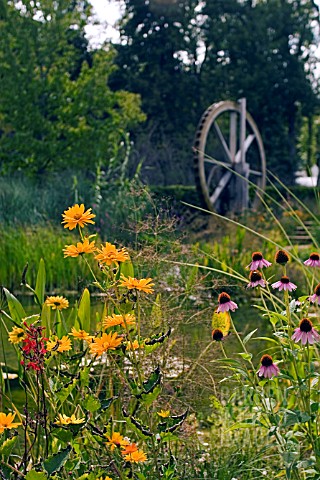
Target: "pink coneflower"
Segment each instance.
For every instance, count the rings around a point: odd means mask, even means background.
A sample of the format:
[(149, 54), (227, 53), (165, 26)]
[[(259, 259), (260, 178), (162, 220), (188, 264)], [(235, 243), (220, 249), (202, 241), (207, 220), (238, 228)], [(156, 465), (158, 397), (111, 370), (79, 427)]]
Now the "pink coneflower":
[(302, 345), (304, 345), (308, 342), (310, 344), (312, 344), (320, 340), (320, 336), (317, 331), (313, 328), (313, 325), (311, 321), (307, 318), (303, 318), (300, 322), (299, 327), (295, 329), (294, 333), (291, 338), (297, 343), (301, 340)]
[(291, 292), (291, 291), (296, 289), (297, 287), (294, 283), (290, 282), (289, 277), (285, 276), (282, 276), (280, 280), (281, 281), (276, 282), (271, 285), (273, 289), (279, 289), (279, 291), (283, 290), (287, 290)]
[(314, 291), (314, 294), (310, 296), (308, 300), (313, 303), (318, 303), (319, 306), (320, 304), (320, 282), (316, 287)]
[(320, 257), (318, 253), (316, 252), (314, 252), (310, 254), (309, 259), (304, 262), (304, 263), (306, 266), (315, 267), (320, 267)]
[(235, 302), (231, 301), (231, 299), (229, 295), (225, 292), (223, 292), (219, 295), (218, 299), (219, 305), (216, 311), (217, 313), (221, 312), (225, 312), (230, 310), (233, 311), (238, 308), (238, 306)]
[(261, 287), (265, 287), (266, 285), (266, 281), (262, 278), (262, 274), (258, 271), (256, 270), (252, 270), (250, 273), (249, 278), (250, 282), (247, 286), (247, 288), (253, 288), (258, 286), (259, 284)]
[(272, 376), (277, 376), (279, 373), (279, 369), (277, 365), (273, 363), (273, 360), (271, 356), (267, 354), (263, 355), (260, 361), (261, 362), (261, 366), (258, 372), (258, 376), (262, 377), (263, 376), (266, 378), (272, 378)]
[(250, 268), (250, 270), (256, 270), (259, 268), (267, 267), (271, 266), (271, 263), (265, 259), (264, 260), (263, 256), (261, 252), (253, 252), (252, 255), (252, 262), (245, 268)]
[(214, 329), (212, 332), (212, 338), (214, 341), (218, 341), (218, 342), (222, 341), (224, 337), (223, 332), (219, 329)]

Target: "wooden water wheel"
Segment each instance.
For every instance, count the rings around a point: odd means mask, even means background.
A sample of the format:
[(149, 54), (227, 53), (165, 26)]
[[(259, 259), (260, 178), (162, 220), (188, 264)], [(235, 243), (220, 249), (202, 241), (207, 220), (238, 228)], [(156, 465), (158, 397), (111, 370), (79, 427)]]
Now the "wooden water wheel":
[(266, 178), (266, 167), (265, 154), (262, 139), (256, 124), (251, 116), (246, 110), (246, 100), (242, 99), (238, 102), (224, 101), (211, 105), (204, 113), (197, 128), (194, 145), (195, 174), (196, 182), (200, 197), (208, 210), (224, 214), (232, 212), (237, 213), (249, 208), (255, 208), (259, 202), (259, 196), (265, 188)]

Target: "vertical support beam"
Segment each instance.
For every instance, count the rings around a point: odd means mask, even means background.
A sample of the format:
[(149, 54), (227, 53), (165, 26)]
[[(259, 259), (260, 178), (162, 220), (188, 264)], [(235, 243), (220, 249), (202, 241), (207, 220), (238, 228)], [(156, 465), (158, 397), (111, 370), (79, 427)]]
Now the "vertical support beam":
[(229, 142), (229, 148), (233, 164), (236, 160), (237, 142), (237, 114), (235, 111), (231, 111), (230, 116), (230, 121)]
[(249, 205), (249, 194), (248, 183), (246, 180), (249, 176), (249, 166), (246, 162), (246, 147), (245, 143), (246, 137), (246, 99), (244, 98), (239, 99), (240, 109), (240, 137), (239, 135), (240, 146), (239, 144), (240, 155), (236, 156), (235, 161), (234, 168), (235, 166), (235, 172), (244, 177), (236, 176), (235, 181), (234, 190), (235, 188), (234, 205), (234, 209), (235, 213), (240, 213), (244, 211)]
[(246, 157), (245, 147), (246, 131), (246, 98), (242, 98), (239, 100), (240, 108), (240, 149), (241, 153), (240, 158), (241, 164), (244, 165)]

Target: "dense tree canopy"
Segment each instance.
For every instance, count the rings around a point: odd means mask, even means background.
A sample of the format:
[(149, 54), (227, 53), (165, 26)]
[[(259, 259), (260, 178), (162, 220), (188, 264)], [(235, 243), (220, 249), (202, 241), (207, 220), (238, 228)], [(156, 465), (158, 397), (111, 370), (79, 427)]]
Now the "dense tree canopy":
[(140, 109), (140, 101), (138, 96), (119, 90), (112, 92), (106, 83), (113, 69), (114, 52), (109, 48), (90, 52), (84, 33), (84, 28), (91, 10), (87, 1), (69, 0), (31, 2), (24, 0), (17, 3), (10, 1), (2, 4), (0, 20), (0, 165), (1, 172), (24, 169), (30, 173), (39, 173), (54, 169), (74, 167), (94, 170), (100, 164), (107, 166), (110, 159), (117, 157), (125, 132), (145, 118)]
[[(113, 75), (112, 86), (120, 85), (142, 95), (143, 108), (148, 117), (147, 126), (137, 139), (136, 148), (149, 168), (147, 177), (152, 181), (156, 181), (156, 175), (163, 173), (161, 180), (170, 183), (179, 180), (192, 181), (192, 137), (201, 114), (211, 103), (224, 99), (236, 100), (244, 95), (247, 99), (248, 108), (258, 124), (264, 140), (268, 166), (285, 180), (291, 183), (298, 161), (296, 148), (302, 116), (313, 115), (317, 103), (313, 73), (314, 65), (313, 51), (318, 13), (315, 2), (306, 0), (256, 0), (219, 0), (204, 2), (189, 0), (178, 2), (158, 0), (125, 0), (126, 10), (121, 25), (121, 44), (116, 47), (118, 52), (117, 63), (121, 68)], [(150, 166), (154, 173), (150, 175)]]

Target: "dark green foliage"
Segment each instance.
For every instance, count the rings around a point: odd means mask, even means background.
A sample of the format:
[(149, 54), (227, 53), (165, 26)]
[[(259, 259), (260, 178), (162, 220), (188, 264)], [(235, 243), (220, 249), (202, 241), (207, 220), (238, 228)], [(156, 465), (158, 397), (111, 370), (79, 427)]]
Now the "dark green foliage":
[(108, 166), (111, 159), (115, 160), (123, 154), (121, 144), (127, 131), (144, 118), (140, 110), (138, 97), (123, 91), (112, 92), (107, 85), (108, 79), (114, 68), (113, 62), (114, 52), (109, 48), (89, 52), (88, 43), (84, 35), (84, 27), (91, 13), (87, 2), (78, 0), (72, 3), (67, 0), (56, 2), (41, 1), (35, 4), (26, 0), (22, 2), (8, 2), (0, 16), (0, 172), (26, 170), (28, 174), (38, 174), (73, 166), (95, 172), (98, 165)]
[(144, 178), (153, 183), (193, 183), (192, 171), (191, 150), (195, 128), (202, 113), (211, 103), (226, 99), (236, 100), (241, 97), (247, 97), (248, 109), (258, 124), (264, 140), (268, 166), (288, 183), (292, 183), (293, 175), (299, 161), (296, 149), (302, 115), (307, 116), (312, 114), (316, 106), (314, 71), (315, 63), (312, 48), (316, 42), (313, 26), (318, 14), (313, 1), (295, 2), (287, 0), (256, 1), (222, 0), (207, 2), (188, 0), (181, 2), (166, 2), (165, 6), (159, 1), (125, 0), (126, 9), (121, 26), (122, 44), (114, 46), (118, 50), (117, 63), (121, 68), (112, 75), (111, 85), (115, 88), (120, 86), (141, 94), (143, 108), (148, 117), (147, 127), (137, 136), (136, 145), (139, 159), (145, 161)]

